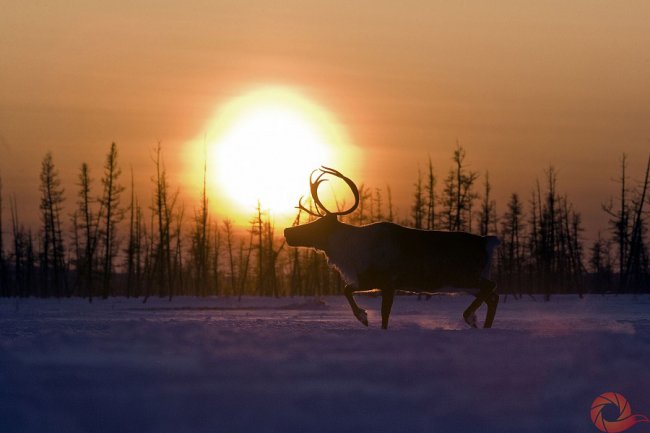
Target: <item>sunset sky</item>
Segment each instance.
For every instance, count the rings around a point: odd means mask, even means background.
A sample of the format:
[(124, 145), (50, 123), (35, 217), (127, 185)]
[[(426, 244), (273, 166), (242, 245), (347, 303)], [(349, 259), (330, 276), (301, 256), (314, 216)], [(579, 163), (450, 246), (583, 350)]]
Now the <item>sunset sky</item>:
[[(628, 153), (632, 178), (640, 178), (650, 149), (650, 2), (559, 1), (555, 2), (319, 1), (165, 1), (107, 2), (73, 1), (2, 2), (0, 17), (0, 173), (4, 182), (4, 195), (16, 194), (22, 217), (37, 222), (39, 169), (42, 156), (51, 149), (66, 189), (66, 210), (71, 213), (75, 200), (77, 170), (83, 161), (90, 163), (98, 192), (103, 160), (112, 140), (118, 144), (125, 185), (130, 165), (134, 168), (141, 202), (149, 198), (152, 148), (161, 140), (172, 184), (178, 186), (189, 210), (194, 206), (200, 175), (201, 141), (210, 141), (227, 105), (260, 88), (288, 89), (306, 105), (305, 117), (325, 119), (318, 127), (336, 131), (339, 161), (324, 161), (348, 169), (357, 182), (379, 187), (390, 184), (396, 206), (406, 214), (418, 168), (424, 169), (429, 154), (440, 179), (447, 173), (457, 139), (467, 149), (469, 167), (482, 174), (489, 169), (500, 215), (511, 192), (519, 192), (527, 200), (535, 181), (551, 163), (559, 170), (559, 185), (582, 213), (590, 236), (607, 221), (599, 206), (615, 193), (620, 155)], [(226, 213), (232, 206), (223, 189), (214, 187), (212, 203)], [(262, 166), (284, 162), (284, 155), (265, 156)], [(299, 168), (308, 174), (312, 167)]]

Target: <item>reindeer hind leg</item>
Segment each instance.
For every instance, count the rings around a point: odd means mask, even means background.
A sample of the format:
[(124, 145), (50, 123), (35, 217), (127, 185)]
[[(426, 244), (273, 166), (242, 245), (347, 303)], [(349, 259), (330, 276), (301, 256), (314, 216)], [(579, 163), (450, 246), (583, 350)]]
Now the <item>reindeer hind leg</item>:
[(493, 291), (488, 297), (486, 301), (487, 307), (487, 312), (485, 321), (484, 328), (491, 328), (496, 312), (499, 301), (499, 295)]
[(392, 289), (382, 289), (382, 303), (381, 307), (382, 323), (382, 329), (388, 329), (388, 323), (391, 310), (394, 298), (395, 291)]
[(484, 326), (486, 328), (491, 327), (494, 319), (499, 298), (495, 292), (496, 284), (489, 280), (482, 278), (476, 285), (480, 290), (475, 299), (467, 308), (464, 312), (463, 315), (464, 320), (472, 327), (477, 328), (476, 310), (485, 302), (488, 307), (488, 309)]
[(463, 313), (463, 317), (466, 323), (473, 328), (477, 328), (477, 323), (476, 310), (482, 305), (483, 301), (480, 293), (476, 295), (476, 299), (471, 303)]

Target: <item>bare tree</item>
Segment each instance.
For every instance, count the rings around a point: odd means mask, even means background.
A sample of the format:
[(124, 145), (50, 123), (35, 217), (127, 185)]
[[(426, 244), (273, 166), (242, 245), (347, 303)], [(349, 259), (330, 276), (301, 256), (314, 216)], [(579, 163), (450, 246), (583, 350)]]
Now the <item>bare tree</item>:
[(84, 162), (81, 166), (77, 185), (79, 186), (77, 205), (78, 207), (75, 214), (78, 219), (78, 227), (80, 231), (79, 240), (78, 239), (80, 256), (77, 269), (78, 275), (78, 280), (83, 282), (89, 302), (92, 302), (94, 286), (93, 278), (95, 270), (95, 255), (97, 243), (97, 235), (98, 225), (97, 218), (92, 208), (93, 201), (91, 198), (91, 186), (92, 180), (90, 177), (88, 165)]
[(540, 286), (544, 293), (545, 299), (549, 300), (552, 293), (561, 290), (577, 290), (581, 294), (583, 269), (582, 258), (583, 252), (581, 236), (582, 231), (580, 214), (574, 210), (567, 197), (560, 196), (557, 191), (557, 171), (551, 166), (546, 172), (547, 182), (547, 190), (542, 194), (541, 186), (538, 181), (531, 202), (531, 212), (529, 237), (530, 279)]
[(263, 218), (262, 214), (261, 201), (258, 199), (254, 217), (250, 220), (251, 226), (250, 231), (256, 239), (255, 247), (257, 251), (257, 257), (256, 255), (257, 263), (256, 288), (256, 294), (262, 294), (264, 284), (265, 270), (265, 265), (266, 261), (264, 256), (263, 227)]
[(221, 244), (221, 232), (219, 229), (218, 223), (215, 221), (213, 225), (213, 239), (212, 266), (212, 273), (213, 295), (220, 295), (220, 266)]
[(522, 275), (523, 249), (522, 239), (523, 231), (523, 209), (518, 194), (512, 193), (507, 206), (507, 210), (502, 220), (501, 227), (501, 240), (503, 245), (497, 250), (499, 255), (499, 266), (500, 282), (505, 286), (506, 290), (516, 296), (520, 295), (520, 291)]
[(169, 192), (169, 184), (167, 180), (166, 170), (162, 158), (162, 150), (160, 141), (156, 147), (154, 161), (156, 174), (152, 181), (154, 182), (155, 188), (152, 210), (155, 216), (158, 237), (155, 243), (155, 253), (153, 259), (153, 265), (152, 269), (156, 276), (159, 293), (161, 297), (172, 292), (172, 266), (171, 243), (172, 238), (171, 227), (178, 192), (172, 195)]
[(363, 225), (369, 223), (371, 220), (371, 216), (372, 210), (373, 209), (368, 209), (368, 204), (372, 208), (372, 203), (368, 203), (371, 200), (372, 194), (370, 190), (364, 183), (359, 186), (360, 202), (359, 207), (355, 213), (351, 215), (351, 219), (355, 225)]
[(629, 242), (629, 216), (630, 210), (627, 195), (628, 192), (626, 171), (627, 167), (627, 156), (624, 152), (621, 159), (621, 172), (619, 180), (620, 186), (619, 208), (614, 211), (613, 201), (606, 205), (602, 206), (603, 210), (611, 217), (609, 221), (613, 232), (615, 241), (618, 247), (618, 268), (619, 280), (618, 289), (621, 290), (625, 287), (625, 271), (626, 257), (628, 256)]
[(206, 189), (207, 169), (207, 158), (204, 158), (203, 179), (202, 191), (200, 207), (195, 213), (194, 220), (194, 225), (192, 235), (192, 246), (190, 259), (194, 266), (194, 284), (196, 289), (200, 292), (205, 290), (208, 284), (208, 257), (209, 253), (208, 236), (208, 201)]
[(35, 257), (31, 230), (27, 230), (19, 221), (18, 211), (15, 198), (14, 196), (10, 201), (10, 208), (12, 227), (13, 240), (14, 282), (14, 290), (13, 294), (20, 297), (30, 296), (33, 291), (33, 279), (35, 267)]
[(275, 242), (276, 238), (274, 225), (267, 213), (266, 221), (264, 222), (265, 246), (265, 255), (267, 263), (265, 267), (266, 273), (264, 280), (265, 280), (267, 288), (266, 294), (272, 296), (277, 297), (279, 296), (278, 287), (278, 282), (276, 269), (277, 259), (285, 244), (284, 238), (277, 249), (275, 246)]
[(143, 248), (144, 252), (143, 263), (143, 270), (145, 279), (143, 303), (146, 303), (156, 284), (160, 284), (160, 273), (157, 268), (159, 263), (157, 255), (157, 243), (155, 237), (155, 229), (156, 201), (155, 196), (152, 196), (149, 208), (150, 212), (149, 225), (143, 222)]
[[(303, 291), (303, 285), (301, 267), (300, 261), (301, 256), (298, 248), (294, 248), (292, 252), (291, 268), (290, 291), (291, 296), (297, 295), (301, 295)], [(291, 226), (296, 226), (300, 225), (300, 222), (302, 213), (302, 209), (298, 208), (297, 216)]]
[(457, 146), (454, 151), (452, 159), (454, 163), (455, 167), (449, 172), (444, 185), (443, 195), (441, 201), (444, 211), (442, 217), (444, 226), (450, 231), (470, 230), (471, 224), (471, 213), (472, 205), (477, 196), (473, 189), (474, 183), (478, 177), (477, 173), (467, 170), (465, 164), (466, 152), (457, 142)]
[(246, 288), (248, 279), (249, 266), (250, 262), (251, 254), (253, 250), (253, 243), (254, 233), (251, 231), (249, 231), (248, 245), (246, 248), (244, 245), (245, 243), (243, 239), (240, 241), (239, 256), (239, 260), (238, 260), (240, 272), (239, 273), (238, 296), (238, 301), (241, 301), (241, 298)]
[(144, 272), (144, 262), (146, 258), (148, 249), (147, 250), (146, 243), (147, 233), (145, 223), (143, 219), (143, 212), (136, 197), (135, 203), (136, 207), (135, 218), (135, 231), (133, 244), (135, 257), (134, 259), (135, 267), (134, 271), (135, 275), (134, 277), (135, 283), (135, 296), (140, 296), (142, 288), (142, 280)]
[(41, 165), (40, 182), (41, 200), (40, 207), (41, 213), (43, 241), (40, 262), (43, 279), (43, 290), (41, 294), (46, 296), (50, 295), (49, 291), (50, 283), (54, 286), (54, 294), (58, 297), (63, 294), (63, 290), (67, 291), (67, 279), (65, 273), (66, 268), (64, 262), (65, 255), (60, 216), (64, 199), (64, 190), (61, 186), (58, 172), (53, 163), (52, 155), (49, 151), (45, 156)]
[(415, 190), (413, 196), (413, 203), (411, 209), (411, 215), (413, 219), (413, 226), (417, 229), (423, 229), (423, 222), (425, 214), (425, 210), (426, 204), (424, 196), (423, 186), (421, 172), (418, 168), (418, 174), (416, 183), (414, 184)]
[(372, 217), (372, 221), (381, 221), (384, 219), (383, 208), (383, 201), (381, 191), (379, 188), (375, 188), (375, 192), (373, 196), (372, 203), (373, 203), (372, 210), (373, 208)]
[(597, 238), (592, 245), (590, 252), (589, 265), (590, 265), (594, 280), (594, 286), (597, 291), (602, 292), (606, 290), (610, 286), (613, 274), (613, 265), (610, 252), (610, 246), (611, 242), (603, 237), (599, 230)]
[(637, 290), (639, 285), (643, 284), (643, 274), (647, 271), (647, 267), (643, 263), (644, 256), (647, 257), (647, 251), (645, 247), (643, 238), (645, 230), (645, 226), (643, 218), (645, 201), (648, 191), (648, 186), (650, 178), (650, 155), (646, 167), (644, 179), (641, 185), (641, 191), (637, 198), (633, 200), (634, 208), (634, 218), (631, 233), (629, 247), (629, 252), (624, 269), (623, 284), (626, 288), (633, 279)]
[(387, 221), (392, 222), (393, 222), (394, 218), (393, 204), (392, 199), (392, 194), (390, 186), (387, 185), (387, 192), (388, 208), (388, 212)]
[(4, 243), (3, 232), (4, 228), (3, 223), (3, 199), (2, 182), (2, 178), (0, 175), (0, 296), (9, 296), (8, 278), (8, 274), (4, 250)]
[(117, 231), (117, 226), (124, 216), (124, 211), (120, 206), (120, 196), (124, 188), (119, 182), (119, 177), (121, 174), (121, 170), (118, 164), (118, 153), (116, 144), (112, 143), (104, 165), (104, 175), (101, 180), (103, 187), (103, 195), (99, 199), (102, 211), (100, 215), (100, 238), (103, 249), (102, 263), (102, 281), (103, 291), (102, 296), (105, 300), (112, 292), (111, 282), (113, 271), (113, 263), (118, 250)]
[(434, 230), (436, 227), (436, 203), (437, 199), (436, 192), (436, 186), (437, 180), (433, 168), (430, 155), (429, 154), (428, 163), (428, 168), (427, 181), (425, 189), (426, 193), (426, 205), (427, 209), (426, 216), (426, 230)]
[(169, 292), (169, 299), (171, 302), (174, 291), (178, 291), (180, 293), (184, 293), (184, 283), (183, 260), (182, 253), (183, 249), (182, 242), (182, 229), (184, 214), (184, 207), (182, 204), (172, 219), (174, 223), (174, 230), (172, 238), (175, 242), (175, 246), (172, 263), (172, 274), (171, 288)]
[(479, 230), (479, 234), (485, 236), (491, 233), (495, 233), (497, 220), (496, 215), (496, 202), (491, 197), (491, 186), (489, 178), (489, 172), (486, 171), (485, 178), (485, 186), (484, 193), (479, 214), (479, 219), (480, 225)]
[(133, 170), (131, 167), (131, 193), (129, 209), (129, 234), (126, 252), (126, 259), (127, 281), (126, 294), (127, 298), (132, 295), (135, 283), (136, 257), (136, 250), (138, 249), (137, 222), (138, 204), (135, 196), (134, 179)]
[(225, 238), (228, 255), (229, 266), (230, 282), (230, 288), (233, 295), (237, 289), (237, 278), (235, 264), (235, 260), (233, 248), (234, 248), (233, 231), (233, 227), (231, 219), (225, 219), (222, 224), (223, 226), (223, 230), (225, 234)]

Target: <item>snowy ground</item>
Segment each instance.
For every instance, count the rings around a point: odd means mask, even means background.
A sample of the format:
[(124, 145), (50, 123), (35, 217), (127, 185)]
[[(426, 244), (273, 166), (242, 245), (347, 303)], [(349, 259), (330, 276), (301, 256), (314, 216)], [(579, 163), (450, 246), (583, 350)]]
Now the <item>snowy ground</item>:
[[(369, 310), (371, 325), (368, 329), (354, 319), (343, 297), (311, 299), (201, 299), (150, 300), (146, 305), (137, 300), (116, 299), (89, 304), (82, 300), (0, 300), (0, 432), (156, 432), (598, 432), (588, 419), (592, 399), (609, 390), (627, 396), (634, 413), (650, 413), (650, 297), (555, 296), (550, 303), (528, 299), (501, 303), (493, 330), (469, 329), (458, 319), (471, 298), (464, 296), (437, 296), (426, 302), (411, 297), (397, 297), (388, 332), (379, 329), (379, 299), (359, 296), (358, 303)], [(638, 424), (629, 432), (650, 432), (650, 424)]]

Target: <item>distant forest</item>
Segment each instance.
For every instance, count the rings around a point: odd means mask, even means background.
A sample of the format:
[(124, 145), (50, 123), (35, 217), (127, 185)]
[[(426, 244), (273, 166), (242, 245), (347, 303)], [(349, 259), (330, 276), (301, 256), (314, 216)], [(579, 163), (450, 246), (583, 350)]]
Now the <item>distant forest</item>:
[[(123, 174), (114, 142), (108, 150), (99, 183), (94, 182), (87, 163), (81, 164), (74, 192), (66, 196), (51, 152), (42, 158), (40, 175), (40, 227), (23, 226), (13, 195), (5, 202), (0, 178), (0, 295), (4, 297), (83, 297), (90, 300), (115, 296), (139, 297), (146, 301), (151, 296), (171, 298), (178, 295), (240, 297), (244, 295), (279, 296), (340, 294), (344, 286), (337, 273), (329, 268), (323, 255), (311, 250), (286, 247), (280, 231), (259, 202), (246, 231), (236, 230), (230, 219), (217, 219), (206, 195), (205, 170), (201, 200), (189, 215), (178, 199), (178, 193), (168, 181), (160, 145), (154, 151), (151, 195), (143, 201), (134, 193), (133, 178)], [(496, 234), (502, 241), (491, 269), (502, 293), (513, 297), (540, 294), (547, 300), (555, 293), (649, 293), (650, 283), (647, 206), (650, 158), (641, 182), (631, 183), (625, 155), (621, 155), (617, 197), (603, 203), (602, 209), (609, 217), (609, 224), (591, 245), (584, 245), (581, 215), (560, 190), (557, 171), (550, 166), (524, 197), (512, 192), (502, 214), (497, 213), (488, 171), (482, 175), (467, 168), (466, 152), (459, 144), (453, 152), (451, 166), (442, 177), (429, 161), (425, 171), (417, 170), (408, 216), (394, 213), (390, 186), (379, 188), (359, 184), (360, 204), (357, 210), (343, 219), (350, 224), (361, 225), (383, 220), (427, 230), (466, 231), (483, 235)], [(312, 217), (298, 210), (294, 224), (307, 223)]]

